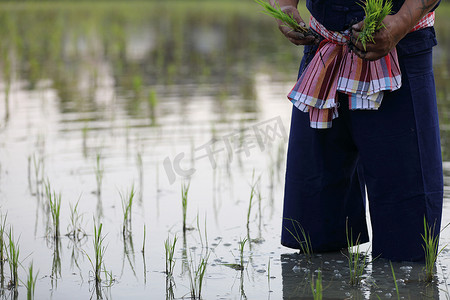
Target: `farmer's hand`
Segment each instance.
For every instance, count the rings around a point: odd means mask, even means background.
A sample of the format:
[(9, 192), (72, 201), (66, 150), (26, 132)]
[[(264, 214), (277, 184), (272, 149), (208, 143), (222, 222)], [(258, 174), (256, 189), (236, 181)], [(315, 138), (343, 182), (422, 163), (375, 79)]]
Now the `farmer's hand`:
[(387, 55), (408, 32), (410, 29), (406, 23), (401, 21), (401, 18), (395, 15), (387, 15), (383, 21), (384, 27), (382, 28), (374, 34), (374, 42), (367, 42), (365, 50), (358, 37), (362, 30), (363, 25), (363, 21), (360, 22), (352, 26), (352, 43), (356, 46), (353, 50), (357, 56), (363, 59), (373, 61), (381, 58)]
[[(309, 45), (319, 43), (315, 36), (310, 35), (306, 36), (302, 33), (293, 30), (287, 26), (281, 21), (277, 20), (278, 26), (279, 24), (279, 29), (293, 44), (298, 45)], [(284, 12), (292, 16), (301, 26), (306, 27), (305, 23), (301, 17), (296, 7), (294, 6), (288, 5), (286, 6), (282, 6), (281, 9)]]

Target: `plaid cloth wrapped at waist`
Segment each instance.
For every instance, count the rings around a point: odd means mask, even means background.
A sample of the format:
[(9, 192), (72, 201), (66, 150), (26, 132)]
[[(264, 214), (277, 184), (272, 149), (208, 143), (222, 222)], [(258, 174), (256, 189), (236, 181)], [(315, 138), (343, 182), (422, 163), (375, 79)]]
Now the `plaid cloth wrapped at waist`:
[[(315, 19), (311, 16), (310, 27), (324, 37), (315, 55), (300, 77), (296, 84), (288, 95), (288, 99), (300, 110), (309, 113), (311, 127), (320, 129), (332, 127), (332, 120), (338, 116), (337, 92), (349, 95), (349, 109), (356, 109), (375, 110), (380, 107), (384, 91), (393, 91), (399, 89), (401, 85), (401, 76), (396, 49), (392, 49), (385, 57), (375, 61), (367, 61), (361, 59), (349, 51), (348, 44), (350, 37), (350, 29), (342, 32), (329, 31)], [(435, 17), (434, 12), (430, 12), (418, 22), (412, 31), (433, 26)]]

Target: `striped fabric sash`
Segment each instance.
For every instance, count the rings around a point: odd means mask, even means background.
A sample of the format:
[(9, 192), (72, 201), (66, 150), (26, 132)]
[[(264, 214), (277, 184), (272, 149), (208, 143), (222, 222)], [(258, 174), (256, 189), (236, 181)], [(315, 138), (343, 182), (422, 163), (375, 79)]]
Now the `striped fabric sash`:
[[(311, 16), (310, 27), (324, 37), (315, 55), (287, 97), (300, 111), (309, 112), (311, 128), (331, 128), (333, 119), (338, 117), (338, 110), (337, 93), (340, 92), (349, 95), (349, 109), (356, 109), (375, 110), (380, 107), (384, 91), (395, 91), (401, 87), (401, 74), (397, 56), (396, 47), (384, 57), (375, 61), (369, 61), (361, 59), (351, 52), (347, 43), (350, 38), (350, 29), (343, 32), (329, 31), (315, 19)], [(421, 19), (412, 31), (432, 26), (434, 22), (434, 12), (431, 12)]]

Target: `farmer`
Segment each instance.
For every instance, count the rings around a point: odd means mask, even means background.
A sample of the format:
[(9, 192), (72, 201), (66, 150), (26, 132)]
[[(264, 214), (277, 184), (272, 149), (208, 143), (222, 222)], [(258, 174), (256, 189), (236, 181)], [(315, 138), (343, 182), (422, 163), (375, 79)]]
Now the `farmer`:
[[(361, 244), (369, 241), (365, 211), (365, 196), (367, 191), (373, 237), (371, 250), (373, 256), (394, 260), (419, 261), (424, 259), (423, 241), (424, 219), (439, 235), (443, 197), (443, 180), (437, 107), (432, 62), (432, 47), (436, 45), (433, 12), (439, 0), (393, 0), (393, 13), (384, 19), (384, 27), (375, 33), (373, 42), (367, 42), (365, 48), (358, 37), (362, 29), (364, 12), (358, 0), (305, 0), (311, 15), (310, 26), (319, 36), (297, 33), (280, 23), (278, 28), (294, 45), (304, 45), (304, 54), (299, 73), (300, 80), (288, 96), (293, 103), (287, 162), (282, 233), (282, 244), (291, 248), (301, 249), (298, 239), (304, 240), (300, 227), (309, 238), (314, 252), (338, 251), (347, 247), (347, 235)], [(350, 70), (347, 75), (351, 79), (364, 81), (365, 77), (354, 78), (371, 64), (391, 71), (375, 75), (375, 79), (388, 85), (370, 102), (356, 91), (347, 92), (327, 70), (332, 59), (330, 53), (339, 53), (340, 68)], [(273, 6), (276, 1), (283, 11), (291, 15), (301, 24), (305, 24), (297, 10), (298, 0), (270, 0)], [(318, 99), (316, 92), (336, 95), (330, 99)]]

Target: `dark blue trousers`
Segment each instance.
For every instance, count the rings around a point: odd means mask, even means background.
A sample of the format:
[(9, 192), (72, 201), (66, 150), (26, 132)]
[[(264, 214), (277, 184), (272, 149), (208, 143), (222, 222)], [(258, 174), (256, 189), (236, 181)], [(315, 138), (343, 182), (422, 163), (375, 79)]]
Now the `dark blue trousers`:
[[(435, 229), (435, 233), (439, 234), (443, 199), (443, 177), (438, 118), (432, 62), (432, 52), (431, 47), (409, 55), (398, 55), (402, 74), (402, 87), (397, 91), (385, 94), (381, 107), (378, 111), (349, 110), (347, 96), (339, 95), (339, 115), (330, 129), (311, 129), (309, 123), (309, 115), (293, 107), (288, 150), (282, 232), (282, 245), (300, 250), (299, 242), (304, 240), (299, 228), (303, 228), (310, 239), (314, 252), (336, 251), (347, 247), (346, 229), (351, 232), (354, 242), (359, 235), (359, 242), (369, 241), (366, 224), (365, 205), (365, 190), (367, 190), (373, 237), (371, 250), (374, 257), (378, 256), (392, 260), (418, 261), (424, 258), (422, 235), (424, 231), (424, 217)], [(301, 70), (310, 57), (304, 56)]]

